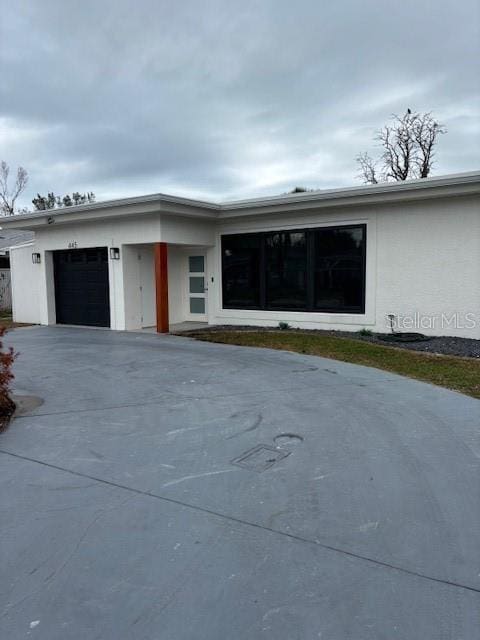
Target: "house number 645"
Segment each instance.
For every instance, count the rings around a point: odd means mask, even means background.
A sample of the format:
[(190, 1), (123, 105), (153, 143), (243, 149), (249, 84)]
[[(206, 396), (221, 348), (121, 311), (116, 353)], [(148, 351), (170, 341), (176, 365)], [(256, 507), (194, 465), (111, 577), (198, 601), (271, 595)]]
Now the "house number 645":
[(78, 247), (76, 246), (78, 246), (76, 241), (73, 241), (68, 243), (68, 248), (70, 249), (74, 249)]

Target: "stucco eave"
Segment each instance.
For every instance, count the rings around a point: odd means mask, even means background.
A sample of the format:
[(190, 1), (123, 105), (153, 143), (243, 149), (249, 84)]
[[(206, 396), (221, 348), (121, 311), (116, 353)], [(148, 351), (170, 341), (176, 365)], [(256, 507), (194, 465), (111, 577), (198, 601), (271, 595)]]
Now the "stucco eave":
[(403, 182), (361, 186), (284, 195), (222, 203), (207, 202), (162, 194), (156, 194), (69, 207), (47, 211), (35, 212), (3, 218), (0, 223), (1, 227), (34, 230), (54, 224), (91, 223), (102, 220), (149, 214), (170, 215), (215, 221), (274, 213), (291, 212), (324, 208), (361, 206), (393, 203), (480, 194), (480, 171)]

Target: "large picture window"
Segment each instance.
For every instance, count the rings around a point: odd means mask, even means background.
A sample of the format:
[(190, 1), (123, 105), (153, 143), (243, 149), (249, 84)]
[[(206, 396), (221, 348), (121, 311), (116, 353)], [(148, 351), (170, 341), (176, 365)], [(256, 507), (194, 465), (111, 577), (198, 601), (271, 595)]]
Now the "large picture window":
[(232, 308), (260, 308), (260, 237), (256, 234), (222, 236), (222, 274), (224, 306)]
[(318, 229), (314, 231), (314, 300), (313, 305), (315, 310), (337, 311), (358, 313), (364, 311), (364, 287), (365, 271), (364, 267), (365, 251), (365, 227), (348, 227), (346, 228), (330, 228)]
[(343, 313), (365, 313), (365, 281), (366, 225), (326, 227), (312, 229), (222, 236), (222, 281), (223, 307), (233, 309), (294, 310), (299, 311)]
[(273, 309), (305, 309), (307, 301), (306, 276), (306, 241), (305, 232), (277, 232), (265, 235), (266, 288), (266, 308)]

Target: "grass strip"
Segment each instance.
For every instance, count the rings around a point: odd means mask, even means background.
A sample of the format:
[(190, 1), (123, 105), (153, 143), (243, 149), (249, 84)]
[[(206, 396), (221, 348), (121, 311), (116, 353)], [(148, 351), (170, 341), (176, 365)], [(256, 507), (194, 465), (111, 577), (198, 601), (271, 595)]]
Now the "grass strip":
[(480, 361), (469, 358), (433, 354), (374, 344), (364, 341), (342, 337), (295, 332), (289, 333), (282, 331), (234, 331), (221, 331), (195, 332), (190, 336), (203, 341), (235, 345), (285, 350), (304, 354), (313, 355), (376, 368), (444, 387), (480, 399)]

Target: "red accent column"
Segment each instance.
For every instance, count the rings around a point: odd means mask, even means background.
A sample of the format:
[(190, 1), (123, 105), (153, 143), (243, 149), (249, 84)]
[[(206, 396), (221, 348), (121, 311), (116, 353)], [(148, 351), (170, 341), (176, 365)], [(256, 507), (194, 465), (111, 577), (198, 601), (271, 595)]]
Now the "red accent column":
[(167, 243), (161, 242), (154, 245), (155, 253), (155, 274), (156, 296), (156, 327), (158, 333), (169, 333), (169, 327), (168, 292), (168, 258)]

